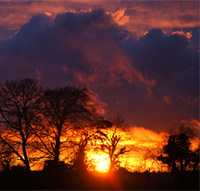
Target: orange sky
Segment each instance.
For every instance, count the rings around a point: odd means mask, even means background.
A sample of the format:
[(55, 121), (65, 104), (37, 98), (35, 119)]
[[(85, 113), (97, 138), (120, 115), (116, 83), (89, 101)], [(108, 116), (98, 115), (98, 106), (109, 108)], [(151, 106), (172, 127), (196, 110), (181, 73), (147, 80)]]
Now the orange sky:
[[(125, 131), (118, 130), (120, 131), (116, 134), (122, 136), (118, 146), (118, 149), (126, 145), (126, 149), (130, 151), (124, 154), (124, 155), (119, 157), (120, 162), (120, 166), (126, 168), (131, 171), (134, 172), (134, 171), (143, 172), (147, 170), (154, 171), (168, 171), (167, 165), (163, 164), (157, 160), (157, 156), (161, 154), (163, 146), (167, 143), (167, 138), (168, 140), (169, 133), (166, 132), (160, 133), (140, 127), (132, 127)], [(109, 156), (105, 152), (95, 149), (98, 145), (93, 146), (89, 143), (86, 149), (87, 163), (89, 165), (88, 168), (91, 171), (95, 171), (106, 172), (109, 167)], [(73, 153), (75, 148), (61, 152), (60, 160), (66, 160), (67, 163), (71, 156), (73, 158)], [(191, 143), (191, 148), (193, 151), (197, 149), (200, 143), (199, 137), (195, 137), (190, 139)], [(34, 162), (32, 168), (34, 170), (43, 169), (43, 163)]]

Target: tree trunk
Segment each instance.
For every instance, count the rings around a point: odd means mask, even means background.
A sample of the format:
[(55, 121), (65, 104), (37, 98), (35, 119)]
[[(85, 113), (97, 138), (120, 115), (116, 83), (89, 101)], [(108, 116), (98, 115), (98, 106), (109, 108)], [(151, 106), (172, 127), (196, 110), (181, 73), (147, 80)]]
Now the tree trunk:
[(177, 169), (175, 161), (173, 161), (172, 166), (172, 170), (175, 172), (177, 172)]
[(114, 160), (113, 162), (112, 157), (110, 157), (110, 165), (109, 170), (111, 173), (114, 169)]
[(181, 173), (185, 172), (184, 171), (184, 167), (182, 158), (180, 162), (181, 164)]
[(54, 160), (55, 162), (59, 162), (60, 148), (60, 141), (61, 131), (61, 127), (59, 127), (58, 130), (58, 135), (56, 139), (56, 142), (54, 156)]
[(24, 161), (23, 161), (26, 166), (27, 171), (31, 172), (30, 171), (30, 166), (29, 161), (27, 156), (26, 147), (26, 143), (23, 143), (22, 145), (23, 149)]
[(24, 159), (23, 161), (25, 165), (28, 172), (30, 172), (30, 166), (27, 154), (26, 147), (26, 142), (25, 137), (22, 131), (20, 132), (22, 139), (22, 147)]
[(199, 162), (199, 158), (200, 157), (196, 156), (193, 168), (192, 172), (198, 171), (197, 170), (197, 169)]

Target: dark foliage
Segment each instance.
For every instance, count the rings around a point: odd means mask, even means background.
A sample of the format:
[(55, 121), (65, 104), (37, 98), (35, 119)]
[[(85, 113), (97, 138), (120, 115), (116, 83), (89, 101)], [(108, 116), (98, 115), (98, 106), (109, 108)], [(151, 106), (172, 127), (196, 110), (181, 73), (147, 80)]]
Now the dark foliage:
[(174, 172), (180, 172), (182, 173), (188, 170), (191, 170), (191, 166), (193, 171), (195, 171), (198, 167), (199, 160), (198, 162), (199, 154), (199, 150), (198, 150), (195, 152), (191, 151), (190, 148), (190, 143), (191, 145), (188, 135), (185, 133), (181, 132), (178, 134), (176, 134), (169, 136), (168, 143), (163, 148), (163, 154), (159, 156), (158, 155), (158, 160), (162, 161), (163, 163), (168, 165), (170, 170), (171, 170)]
[(45, 161), (45, 163), (43, 171), (44, 172), (51, 175), (59, 174), (63, 174), (67, 172), (68, 171), (70, 171), (70, 167), (71, 169), (70, 165), (66, 164), (62, 161), (58, 162), (53, 160), (47, 160), (49, 161)]

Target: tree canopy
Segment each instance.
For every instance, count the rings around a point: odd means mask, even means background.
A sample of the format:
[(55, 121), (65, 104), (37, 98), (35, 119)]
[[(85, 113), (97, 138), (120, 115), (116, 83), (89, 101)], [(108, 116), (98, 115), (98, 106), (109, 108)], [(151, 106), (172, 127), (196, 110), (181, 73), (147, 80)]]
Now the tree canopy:
[(197, 168), (197, 162), (196, 162), (199, 155), (198, 151), (193, 152), (195, 151), (190, 150), (190, 146), (191, 144), (190, 140), (188, 136), (185, 132), (181, 132), (177, 134), (173, 134), (169, 136), (167, 144), (163, 147), (163, 155), (162, 153), (159, 157), (158, 155), (158, 160), (162, 161), (163, 163), (168, 165), (169, 169), (173, 171), (174, 172), (184, 172), (191, 169), (194, 170)]

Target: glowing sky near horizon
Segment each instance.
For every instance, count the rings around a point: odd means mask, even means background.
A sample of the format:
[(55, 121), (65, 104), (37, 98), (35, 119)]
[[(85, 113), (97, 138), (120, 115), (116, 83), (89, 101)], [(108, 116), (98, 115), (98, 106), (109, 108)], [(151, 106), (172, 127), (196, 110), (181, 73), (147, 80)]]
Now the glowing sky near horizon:
[[(131, 127), (125, 131), (118, 130), (116, 135), (121, 137), (119, 144), (117, 145), (117, 149), (115, 153), (117, 153), (122, 147), (126, 146), (127, 152), (119, 157), (120, 166), (125, 168), (132, 172), (138, 171), (139, 172), (143, 172), (147, 170), (151, 172), (164, 172), (168, 171), (167, 165), (163, 164), (157, 160), (157, 156), (161, 154), (163, 146), (167, 143), (167, 138), (168, 140), (169, 133), (157, 133), (153, 131), (145, 129), (141, 127)], [(105, 152), (101, 150), (101, 143), (93, 145), (89, 141), (85, 151), (86, 157), (85, 161), (88, 166), (88, 171), (96, 171), (104, 173), (108, 172), (110, 164), (109, 155)], [(73, 159), (76, 150), (76, 146), (71, 147), (70, 148), (68, 144), (68, 149), (63, 149), (60, 153), (60, 160), (67, 163)], [(35, 153), (29, 153), (31, 157), (37, 156), (38, 157), (42, 157), (39, 163), (36, 159), (36, 161), (31, 161), (31, 170), (42, 170), (44, 166), (44, 161), (47, 158), (43, 158), (43, 153), (37, 152)], [(200, 141), (198, 137), (190, 138), (191, 144), (190, 148), (193, 152), (199, 147)], [(76, 135), (74, 138), (78, 142), (80, 138), (81, 132), (77, 134), (79, 139), (76, 139)], [(20, 159), (15, 161), (16, 164), (20, 163)], [(111, 132), (108, 130), (108, 134)]]

